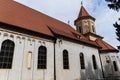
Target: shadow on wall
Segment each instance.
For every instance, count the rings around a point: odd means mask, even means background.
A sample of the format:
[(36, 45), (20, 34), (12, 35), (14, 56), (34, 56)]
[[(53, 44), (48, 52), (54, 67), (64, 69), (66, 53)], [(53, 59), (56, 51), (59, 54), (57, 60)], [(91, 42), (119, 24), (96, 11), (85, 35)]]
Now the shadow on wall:
[(118, 66), (117, 67), (117, 71), (115, 71), (114, 66), (112, 62), (107, 63), (104, 67), (104, 71), (105, 79), (108, 80), (120, 80), (120, 72)]
[(90, 63), (88, 63), (88, 65), (85, 70), (81, 70), (81, 79), (79, 80), (101, 80), (102, 75), (101, 72), (102, 72), (101, 69), (100, 70), (98, 66), (97, 69), (94, 69), (92, 64)]

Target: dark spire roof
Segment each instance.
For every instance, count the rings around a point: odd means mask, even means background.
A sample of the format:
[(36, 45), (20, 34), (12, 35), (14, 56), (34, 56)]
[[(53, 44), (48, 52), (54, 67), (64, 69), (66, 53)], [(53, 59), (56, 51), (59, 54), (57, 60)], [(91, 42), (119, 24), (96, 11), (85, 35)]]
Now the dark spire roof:
[(78, 18), (87, 16), (91, 16), (89, 14), (84, 7), (85, 6), (81, 6), (80, 12), (79, 13)]
[(81, 2), (81, 6), (79, 14), (77, 19), (90, 18), (94, 20), (96, 19), (90, 15), (89, 14), (85, 8), (84, 9), (83, 2)]

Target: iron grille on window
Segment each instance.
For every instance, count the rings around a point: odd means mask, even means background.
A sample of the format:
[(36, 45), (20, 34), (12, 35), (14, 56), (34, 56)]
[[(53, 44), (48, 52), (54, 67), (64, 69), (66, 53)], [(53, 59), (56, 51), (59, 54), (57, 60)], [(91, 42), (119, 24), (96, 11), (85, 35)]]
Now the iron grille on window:
[(65, 50), (63, 52), (63, 68), (65, 69), (69, 69), (69, 63), (68, 52), (69, 51)]
[(9, 40), (5, 40), (5, 42), (4, 40), (1, 47), (0, 56), (0, 69), (11, 69), (12, 68), (12, 64), (14, 51), (14, 46), (15, 46), (13, 41)]
[(85, 69), (84, 57), (83, 53), (80, 53), (80, 59), (81, 69)]
[(46, 69), (47, 61), (47, 51), (46, 47), (42, 46), (40, 46), (38, 52), (38, 69)]

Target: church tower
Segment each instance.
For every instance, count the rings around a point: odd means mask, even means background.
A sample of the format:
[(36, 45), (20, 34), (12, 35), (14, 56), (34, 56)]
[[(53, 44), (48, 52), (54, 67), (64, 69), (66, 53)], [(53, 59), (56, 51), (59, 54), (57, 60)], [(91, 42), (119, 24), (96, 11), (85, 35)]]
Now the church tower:
[(76, 27), (76, 30), (85, 36), (90, 40), (94, 41), (99, 38), (103, 39), (101, 38), (104, 38), (96, 34), (95, 23), (94, 25), (95, 19), (95, 18), (90, 15), (89, 14), (84, 7), (82, 3), (81, 2), (81, 7), (78, 17), (75, 21), (74, 23)]
[(95, 18), (90, 15), (89, 14), (84, 7), (82, 3), (81, 4), (81, 8), (77, 19), (76, 19), (74, 24), (75, 24), (77, 31), (78, 31), (83, 34), (90, 33), (96, 34), (95, 23), (94, 25), (95, 19)]

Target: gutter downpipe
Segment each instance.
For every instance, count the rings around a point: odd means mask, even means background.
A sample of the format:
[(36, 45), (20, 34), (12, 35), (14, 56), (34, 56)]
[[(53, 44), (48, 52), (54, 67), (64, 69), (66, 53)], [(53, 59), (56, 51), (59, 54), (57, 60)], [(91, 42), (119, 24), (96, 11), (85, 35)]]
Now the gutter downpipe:
[(99, 51), (99, 55), (101, 66), (103, 79), (105, 78), (103, 68), (102, 62), (100, 54), (100, 53)]
[(54, 80), (56, 80), (56, 50), (55, 52), (56, 49), (56, 45), (55, 47), (56, 41), (55, 39), (54, 44)]

